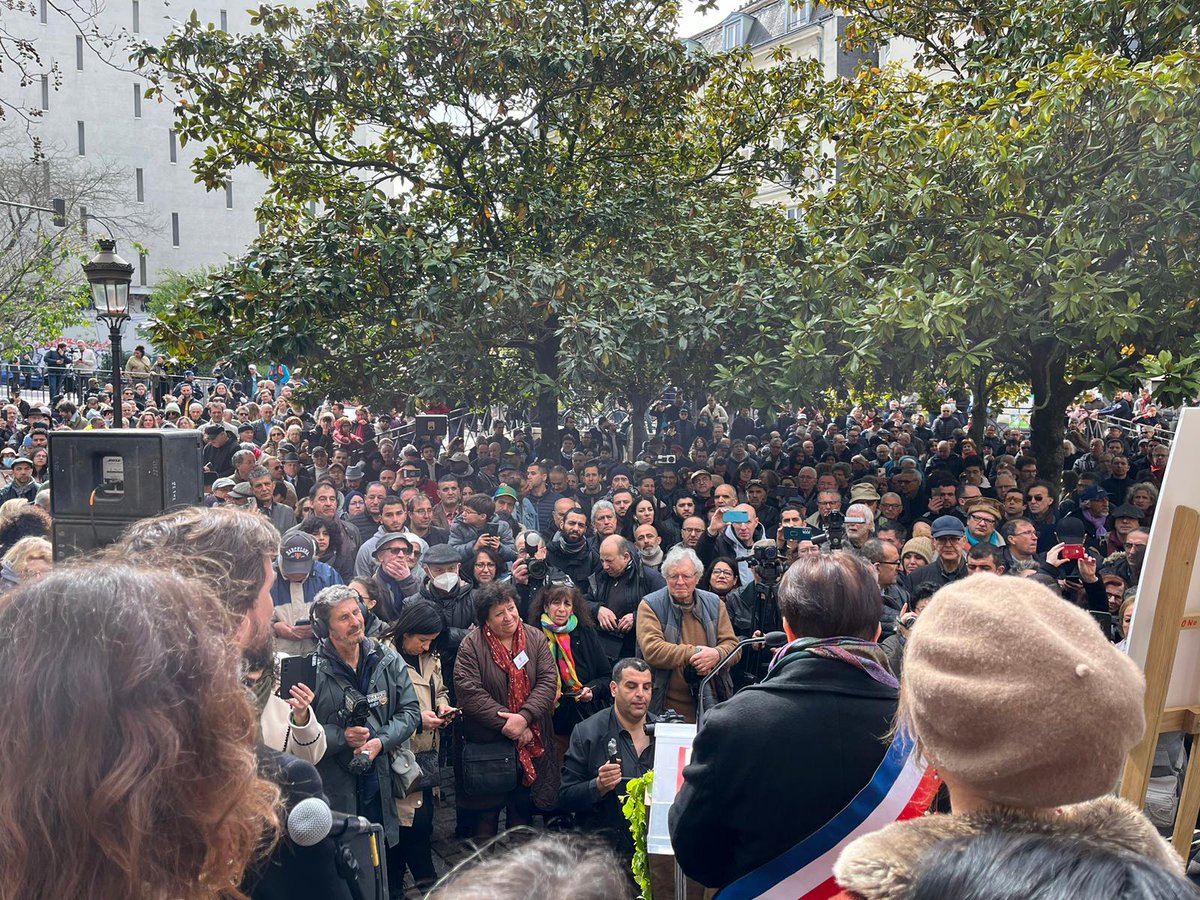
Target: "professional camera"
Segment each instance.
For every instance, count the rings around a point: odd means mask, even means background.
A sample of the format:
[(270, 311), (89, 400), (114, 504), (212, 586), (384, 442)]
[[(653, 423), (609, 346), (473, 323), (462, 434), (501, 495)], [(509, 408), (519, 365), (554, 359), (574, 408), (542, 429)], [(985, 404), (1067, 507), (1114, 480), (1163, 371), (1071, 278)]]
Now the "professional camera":
[(545, 579), (548, 573), (548, 565), (545, 559), (537, 559), (534, 555), (543, 542), (540, 533), (531, 530), (525, 533), (525, 544), (527, 556), (527, 567), (529, 582), (539, 582)]
[(353, 727), (365, 727), (369, 719), (371, 706), (369, 701), (364, 695), (352, 689), (346, 689), (343, 698), (343, 706), (336, 711), (336, 722), (342, 729)]
[(682, 724), (686, 722), (685, 718), (675, 710), (668, 708), (659, 716), (657, 722), (645, 722), (643, 728), (646, 735), (653, 737), (655, 732), (655, 726), (658, 724)]
[(777, 545), (772, 541), (764, 540), (755, 543), (749, 564), (756, 569), (761, 583), (765, 585), (773, 585), (778, 582), (785, 568), (783, 560), (780, 559)]
[(825, 532), (828, 537), (830, 550), (841, 550), (845, 532), (845, 519), (843, 514), (839, 511), (830, 512), (822, 522)]

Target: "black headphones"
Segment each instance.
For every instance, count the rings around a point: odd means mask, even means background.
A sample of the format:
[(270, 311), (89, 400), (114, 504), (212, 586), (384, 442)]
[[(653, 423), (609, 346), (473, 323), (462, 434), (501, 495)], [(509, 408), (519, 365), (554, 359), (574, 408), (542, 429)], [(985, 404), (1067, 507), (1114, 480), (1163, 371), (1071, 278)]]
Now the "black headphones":
[[(309, 612), (309, 623), (315, 637), (319, 640), (327, 640), (330, 636), (328, 623), (317, 616), (315, 610), (315, 603), (310, 605)], [(363, 617), (364, 623), (367, 622), (370, 616), (370, 611), (367, 607), (361, 596), (356, 595), (359, 609)]]

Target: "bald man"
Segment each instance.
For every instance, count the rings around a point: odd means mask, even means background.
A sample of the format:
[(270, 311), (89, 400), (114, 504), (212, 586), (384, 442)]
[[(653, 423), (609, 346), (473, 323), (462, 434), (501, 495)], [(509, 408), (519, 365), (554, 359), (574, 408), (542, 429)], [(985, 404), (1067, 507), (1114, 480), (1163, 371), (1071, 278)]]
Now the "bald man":
[(765, 538), (765, 530), (759, 522), (756, 511), (750, 504), (739, 504), (733, 510), (746, 514), (747, 522), (725, 522), (725, 514), (729, 511), (721, 508), (714, 509), (708, 526), (697, 545), (696, 551), (707, 568), (713, 559), (720, 557), (733, 558), (737, 563), (739, 583), (743, 587), (753, 582), (753, 576), (749, 563), (753, 555), (752, 547), (755, 541)]

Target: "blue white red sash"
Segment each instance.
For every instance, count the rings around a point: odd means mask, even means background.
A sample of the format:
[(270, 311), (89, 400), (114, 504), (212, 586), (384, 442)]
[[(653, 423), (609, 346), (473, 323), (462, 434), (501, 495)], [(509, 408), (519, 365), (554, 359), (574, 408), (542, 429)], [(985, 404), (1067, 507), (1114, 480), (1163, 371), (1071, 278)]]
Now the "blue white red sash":
[(722, 889), (715, 900), (749, 900), (754, 897), (769, 900), (823, 900), (838, 894), (839, 888), (832, 874), (834, 864), (843, 848), (858, 837), (878, 830), (894, 822), (917, 817), (925, 813), (932, 801), (940, 783), (935, 771), (921, 760), (911, 739), (897, 735), (871, 781), (832, 820), (779, 856)]

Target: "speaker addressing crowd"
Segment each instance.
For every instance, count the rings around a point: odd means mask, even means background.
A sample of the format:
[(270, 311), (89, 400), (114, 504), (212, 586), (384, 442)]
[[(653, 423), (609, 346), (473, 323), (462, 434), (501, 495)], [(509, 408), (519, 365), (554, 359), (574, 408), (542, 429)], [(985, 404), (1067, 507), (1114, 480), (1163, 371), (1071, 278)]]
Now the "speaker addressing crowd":
[[(402, 418), (330, 402), (310, 412), (287, 383), (185, 378), (131, 386), (116, 419), (99, 396), (61, 397), (51, 411), (14, 397), (3, 413), (8, 501), (0, 506), (0, 652), (13, 698), (46, 688), (57, 703), (4, 707), (10, 765), (0, 777), (0, 808), (18, 812), (42, 797), (50, 812), (33, 827), (5, 825), (3, 896), (67, 896), (256, 896), (349, 895), (333, 835), (302, 847), (282, 827), (290, 810), (311, 797), (375, 825), (393, 896), (434, 887), (433, 813), (453, 787), (458, 840), (485, 842), (505, 825), (574, 830), (608, 848), (587, 856), (596, 887), (610, 876), (628, 892), (633, 845), (618, 805), (629, 782), (653, 768), (655, 721), (704, 717), (669, 821), (679, 864), (694, 881), (748, 897), (769, 877), (791, 886), (833, 870), (833, 859), (808, 853), (847, 808), (884, 785), (940, 813), (889, 825), (876, 812), (853, 825), (835, 882), (853, 897), (907, 897), (962, 877), (961, 858), (1014, 873), (1030, 859), (1095, 858), (1096, 871), (1178, 888), (1182, 863), (1139, 809), (1105, 796), (1142, 729), (1140, 674), (1119, 651), (1170, 446), (1154, 428), (1108, 427), (1076, 408), (1059, 492), (1040, 476), (1024, 434), (990, 423), (979, 444), (967, 437), (961, 408), (949, 403), (932, 423), (894, 400), (886, 408), (739, 410), (732, 436), (714, 398), (696, 414), (679, 400), (661, 403), (652, 439), (630, 454), (609, 423), (564, 429), (561, 448), (499, 421), (413, 444), (396, 439)], [(55, 567), (48, 436), (112, 427), (197, 430), (204, 436), (205, 502), (131, 524), (113, 548)], [(134, 688), (151, 647), (161, 679), (209, 684), (223, 711), (192, 695), (187, 708), (208, 733)], [(37, 766), (28, 746), (59, 746), (64, 709), (72, 715), (65, 744), (90, 765), (64, 780)], [(231, 832), (175, 821), (157, 804), (189, 798), (243, 824)], [(166, 779), (159, 761), (215, 747), (210, 769)], [(128, 747), (136, 720), (168, 728), (149, 749)], [(783, 627), (790, 642), (777, 653), (737, 642)], [(63, 679), (85, 667), (112, 674), (77, 693)], [(469, 896), (465, 871), (437, 887), (438, 896)], [(178, 835), (168, 854), (148, 851), (147, 834)], [(544, 870), (525, 861), (522, 875), (555, 878), (549, 850)], [(948, 793), (935, 805), (924, 791), (940, 777)], [(289, 678), (313, 660), (309, 681)]]

